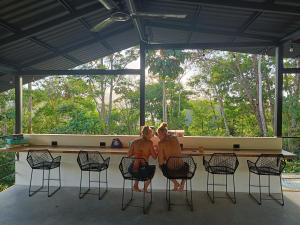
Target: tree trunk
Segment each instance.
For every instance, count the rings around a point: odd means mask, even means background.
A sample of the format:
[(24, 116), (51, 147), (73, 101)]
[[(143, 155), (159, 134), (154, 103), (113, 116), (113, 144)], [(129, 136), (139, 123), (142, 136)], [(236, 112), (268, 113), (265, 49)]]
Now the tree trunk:
[(180, 118), (181, 112), (181, 91), (179, 91), (178, 100), (178, 120)]
[(221, 116), (223, 119), (225, 129), (226, 135), (229, 135), (227, 136), (231, 135), (231, 134), (228, 124), (227, 119), (225, 114), (224, 105), (223, 99), (221, 97), (218, 93), (216, 93), (220, 108), (220, 112)]
[(265, 117), (264, 112), (263, 97), (263, 93), (262, 89), (263, 87), (262, 83), (262, 79), (261, 62), (262, 64), (261, 59), (262, 61), (260, 54), (258, 57), (258, 93), (259, 113), (262, 130), (262, 132), (263, 136), (267, 136), (267, 131)]
[(166, 88), (165, 81), (163, 78), (162, 82), (163, 88), (163, 97), (162, 101), (163, 117), (163, 122), (167, 122), (167, 111), (166, 96)]
[(31, 134), (32, 132), (32, 103), (33, 105), (32, 98), (32, 84), (30, 81), (28, 84), (29, 99), (28, 100), (28, 133)]
[(107, 121), (108, 133), (110, 133), (111, 124), (111, 120), (112, 106), (113, 90), (113, 77), (111, 77), (110, 84), (109, 102), (108, 116)]
[(274, 99), (271, 94), (272, 90), (271, 91), (272, 82), (269, 77), (268, 75), (265, 76), (266, 84), (266, 88), (268, 95), (267, 93), (268, 98), (271, 117), (271, 124), (274, 131), (274, 103)]

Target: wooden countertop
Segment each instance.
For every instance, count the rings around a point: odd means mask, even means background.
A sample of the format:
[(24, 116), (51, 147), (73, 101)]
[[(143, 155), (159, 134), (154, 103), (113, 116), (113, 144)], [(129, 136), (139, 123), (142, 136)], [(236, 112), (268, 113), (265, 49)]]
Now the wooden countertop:
[[(81, 150), (92, 151), (98, 151), (103, 154), (122, 155), (126, 155), (129, 149), (127, 148), (108, 148), (110, 147), (102, 148), (98, 147), (78, 146), (59, 146), (55, 147), (51, 146), (28, 146), (24, 147), (17, 147), (5, 149), (1, 149), (0, 152), (26, 152), (29, 150), (36, 150), (47, 149), (51, 152), (56, 153), (77, 153)], [(182, 150), (183, 154), (194, 156), (201, 156), (210, 155), (217, 152), (220, 153), (235, 153), (239, 157), (256, 157), (262, 154), (282, 154), (288, 159), (296, 159), (297, 157), (296, 155), (287, 151), (283, 150), (272, 150), (250, 149), (242, 149), (238, 150), (224, 149), (207, 149), (187, 148)]]

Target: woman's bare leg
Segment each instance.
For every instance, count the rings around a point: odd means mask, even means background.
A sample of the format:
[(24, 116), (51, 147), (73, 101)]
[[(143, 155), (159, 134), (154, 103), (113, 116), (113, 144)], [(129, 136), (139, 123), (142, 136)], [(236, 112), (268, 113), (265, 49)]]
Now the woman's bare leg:
[(148, 187), (149, 186), (151, 181), (149, 180), (148, 180), (144, 182), (144, 192), (149, 192), (147, 191)]
[(178, 191), (178, 189), (180, 186), (180, 185), (176, 179), (173, 179), (171, 180), (174, 185), (173, 191)]
[(137, 192), (141, 192), (141, 190), (139, 188), (138, 184), (139, 182), (138, 181), (134, 181), (133, 190)]
[(183, 179), (182, 180), (180, 184), (180, 187), (178, 189), (179, 191), (183, 191), (184, 189), (184, 188), (186, 181), (187, 180)]

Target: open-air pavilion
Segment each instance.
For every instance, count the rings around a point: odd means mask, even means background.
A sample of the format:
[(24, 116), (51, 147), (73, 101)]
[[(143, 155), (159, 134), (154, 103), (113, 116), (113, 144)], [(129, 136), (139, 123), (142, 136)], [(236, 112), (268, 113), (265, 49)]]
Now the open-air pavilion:
[[(212, 204), (202, 192), (204, 185), (199, 182), (205, 177), (199, 172), (196, 177), (195, 209), (193, 213), (185, 212), (185, 208), (175, 208), (170, 213), (165, 208), (162, 178), (153, 182), (156, 187), (152, 208), (147, 216), (140, 215), (135, 209), (121, 211), (119, 203), (121, 196), (117, 166), (121, 156), (126, 151), (104, 153), (113, 155), (113, 170), (110, 175), (114, 177), (110, 181), (114, 189), (109, 192), (107, 197), (100, 201), (90, 196), (82, 200), (77, 199), (77, 179), (74, 168), (67, 163), (76, 160), (74, 153), (84, 146), (94, 147), (98, 145), (99, 137), (78, 137), (70, 135), (28, 135), (30, 145), (47, 146), (54, 140), (67, 146), (76, 145), (77, 149), (52, 149), (53, 153), (67, 155), (64, 176), (71, 178), (63, 181), (63, 188), (51, 198), (41, 195), (28, 198), (26, 185), (29, 181), (29, 168), (26, 162), (26, 149), (9, 150), (20, 153), (20, 160), (16, 162), (16, 185), (0, 194), (0, 224), (131, 224), (150, 223), (163, 224), (167, 223), (214, 224), (299, 224), (300, 217), (297, 213), (300, 207), (300, 195), (296, 193), (285, 193), (286, 205), (282, 207), (271, 200), (260, 206), (249, 199), (247, 192), (246, 161), (247, 157), (256, 157), (261, 153), (276, 151), (282, 153), (282, 108), (283, 74), (300, 73), (300, 68), (284, 68), (283, 62), (284, 58), (300, 58), (300, 5), (299, 1), (240, 0), (236, 1), (230, 0), (154, 0), (150, 1), (118, 0), (99, 1), (95, 0), (47, 0), (43, 1), (29, 0), (20, 1), (14, 0), (2, 0), (0, 4), (0, 92), (15, 88), (15, 133), (22, 133), (22, 85), (48, 76), (60, 75), (140, 75), (140, 125), (145, 125), (145, 60), (149, 49), (213, 49), (276, 56), (276, 82), (274, 138), (255, 140), (250, 138), (224, 139), (211, 139), (203, 138), (204, 146), (211, 149), (232, 148), (232, 144), (238, 141), (247, 149), (256, 150), (244, 152), (242, 148), (238, 154), (243, 165), (238, 175), (240, 182), (237, 195), (238, 201), (236, 206), (225, 200)], [(77, 66), (136, 45), (140, 46), (140, 69), (106, 70), (72, 70)], [(183, 141), (187, 148), (192, 149), (199, 146), (196, 138), (186, 137)], [(190, 155), (201, 158), (205, 153), (200, 153), (190, 150)], [(108, 18), (112, 18), (107, 23), (95, 26)], [(197, 160), (198, 169), (202, 167), (200, 158)], [(113, 137), (100, 137), (109, 142)], [(124, 137), (124, 142), (128, 143), (131, 137)], [(293, 158), (293, 154), (285, 153), (287, 157)]]

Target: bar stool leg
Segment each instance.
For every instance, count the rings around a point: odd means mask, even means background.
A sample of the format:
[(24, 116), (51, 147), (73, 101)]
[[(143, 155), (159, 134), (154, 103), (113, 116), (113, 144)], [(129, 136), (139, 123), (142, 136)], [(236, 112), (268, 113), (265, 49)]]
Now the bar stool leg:
[(108, 184), (107, 173), (107, 169), (105, 170), (106, 172), (106, 191), (108, 191)]
[(50, 189), (49, 191), (50, 187), (50, 171), (51, 171), (49, 168), (48, 173), (48, 197), (50, 197)]
[(80, 175), (80, 185), (79, 198), (81, 198), (81, 193), (82, 179), (82, 170), (79, 172), (81, 172)]
[(100, 201), (101, 197), (101, 171), (99, 171), (99, 177), (98, 188), (99, 194), (98, 198)]
[(259, 175), (258, 174), (259, 178), (259, 205), (261, 205), (261, 176)]
[(281, 195), (282, 201), (281, 205), (284, 206), (284, 199), (282, 187), (282, 178), (280, 173), (279, 179), (281, 191)]
[(59, 189), (61, 186), (61, 170), (59, 165)]
[(125, 183), (125, 179), (123, 179), (123, 183), (122, 196), (122, 210), (126, 209), (124, 207), (124, 193)]
[(33, 196), (31, 194), (31, 186), (32, 182), (33, 168), (31, 171), (30, 183), (29, 188), (29, 197)]
[(236, 204), (236, 198), (235, 185), (235, 176), (233, 173), (233, 183), (234, 197), (234, 204)]
[[(146, 191), (144, 189), (143, 192), (143, 213), (146, 214), (145, 203), (145, 195)], [(145, 185), (145, 181), (143, 181), (144, 187)]]
[(214, 179), (214, 173), (213, 176), (213, 204), (214, 202), (214, 186), (215, 188)]
[(271, 196), (270, 187), (270, 175), (268, 175), (268, 190), (269, 196)]

